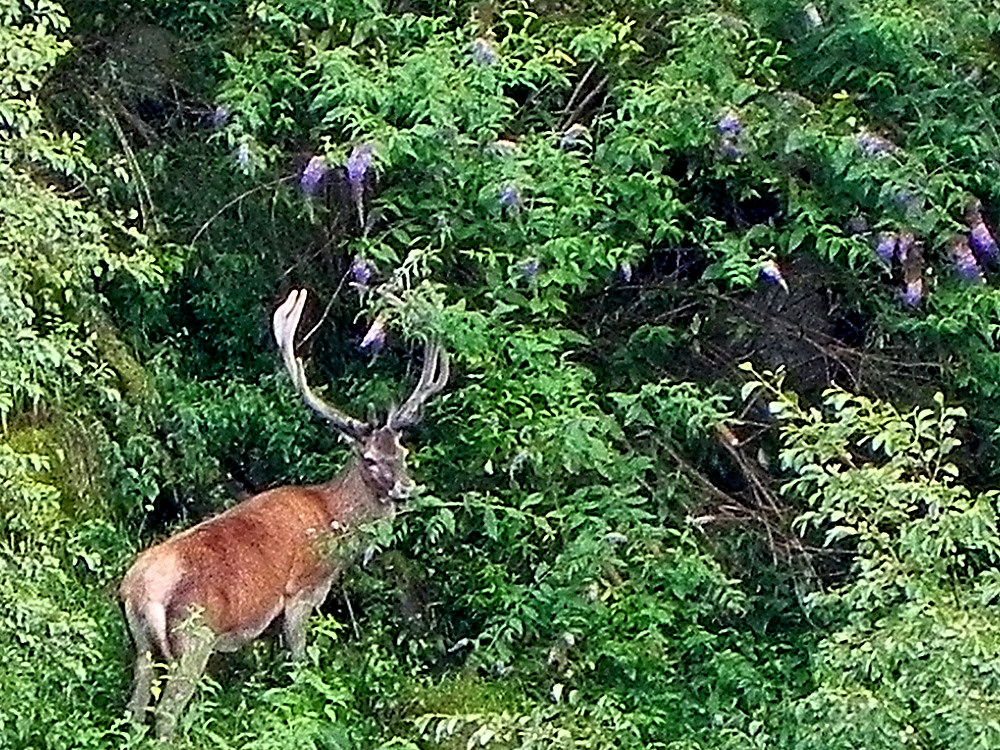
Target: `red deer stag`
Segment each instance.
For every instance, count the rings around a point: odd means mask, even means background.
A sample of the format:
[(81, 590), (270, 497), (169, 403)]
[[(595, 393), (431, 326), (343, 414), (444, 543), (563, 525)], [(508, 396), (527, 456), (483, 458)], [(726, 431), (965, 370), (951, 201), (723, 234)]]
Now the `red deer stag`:
[(155, 729), (159, 737), (169, 737), (213, 651), (231, 651), (256, 638), (279, 613), (283, 613), (283, 634), (294, 659), (304, 656), (306, 619), (321, 602), (348, 561), (330, 551), (340, 537), (359, 524), (395, 515), (395, 503), (415, 488), (405, 466), (407, 450), (400, 444), (399, 433), (419, 421), (424, 403), (445, 386), (450, 372), (447, 353), (436, 342), (427, 345), (421, 376), (411, 396), (400, 407), (391, 409), (384, 427), (354, 419), (321, 400), (307, 385), (302, 361), (295, 354), (294, 339), (306, 298), (306, 291), (293, 291), (274, 314), (274, 333), (291, 380), (307, 404), (353, 444), (354, 456), (345, 471), (328, 483), (314, 486), (286, 486), (263, 492), (141, 553), (125, 576), (119, 591), (137, 652), (133, 693), (127, 709), (134, 723), (143, 723), (150, 702), (154, 658), (168, 664), (168, 677), (156, 710)]

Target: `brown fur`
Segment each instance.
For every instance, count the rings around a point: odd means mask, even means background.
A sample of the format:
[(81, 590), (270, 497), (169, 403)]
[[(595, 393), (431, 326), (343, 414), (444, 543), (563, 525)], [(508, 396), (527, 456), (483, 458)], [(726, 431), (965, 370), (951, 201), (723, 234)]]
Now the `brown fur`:
[(258, 621), (281, 604), (283, 598), (317, 582), (332, 572), (315, 548), (318, 538), (336, 520), (344, 526), (352, 521), (356, 505), (342, 492), (341, 481), (318, 487), (282, 487), (256, 495), (225, 512), (142, 552), (120, 586), (122, 596), (138, 603), (147, 599), (147, 579), (151, 572), (166, 569), (174, 572), (165, 603), (170, 621), (198, 606), (204, 610), (206, 622), (215, 633), (231, 633), (247, 623)]

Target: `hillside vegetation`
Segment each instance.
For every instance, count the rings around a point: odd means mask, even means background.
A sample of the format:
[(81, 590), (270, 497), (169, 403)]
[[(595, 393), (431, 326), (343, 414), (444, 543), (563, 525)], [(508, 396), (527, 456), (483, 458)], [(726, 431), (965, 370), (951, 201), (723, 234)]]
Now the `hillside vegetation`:
[(309, 289), (301, 352), (323, 396), (359, 417), (404, 399), (419, 372), (421, 340), (440, 336), (453, 356), (451, 381), (409, 437), (411, 472), (424, 488), (358, 559), (310, 623), (307, 660), (292, 664), (276, 633), (212, 662), (172, 746), (240, 750), (496, 749), (688, 750), (996, 750), (1000, 745), (1000, 465), (994, 445), (1000, 425), (1000, 15), (993, 0), (553, 0), (465, 3), (418, 0), (0, 1), (0, 749), (90, 750), (163, 746), (124, 721), (133, 653), (115, 591), (136, 552), (265, 488), (327, 480), (351, 459), (347, 447), (302, 405), (284, 372), (270, 329), (271, 314), (293, 287)]

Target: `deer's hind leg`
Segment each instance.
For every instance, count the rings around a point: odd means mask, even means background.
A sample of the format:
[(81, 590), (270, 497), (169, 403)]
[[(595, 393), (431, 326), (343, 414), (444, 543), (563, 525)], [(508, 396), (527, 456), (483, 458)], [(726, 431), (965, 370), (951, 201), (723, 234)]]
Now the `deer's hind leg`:
[(204, 672), (209, 658), (215, 647), (216, 635), (194, 616), (188, 619), (175, 634), (177, 645), (175, 657), (169, 668), (166, 683), (156, 711), (156, 736), (161, 739), (169, 739), (173, 735), (180, 715), (192, 697), (198, 681)]
[(153, 642), (149, 634), (146, 624), (130, 604), (126, 603), (124, 607), (127, 622), (132, 635), (136, 652), (135, 657), (133, 691), (126, 710), (127, 718), (135, 725), (141, 725), (145, 719), (145, 715), (151, 699), (151, 687), (154, 676), (153, 657)]

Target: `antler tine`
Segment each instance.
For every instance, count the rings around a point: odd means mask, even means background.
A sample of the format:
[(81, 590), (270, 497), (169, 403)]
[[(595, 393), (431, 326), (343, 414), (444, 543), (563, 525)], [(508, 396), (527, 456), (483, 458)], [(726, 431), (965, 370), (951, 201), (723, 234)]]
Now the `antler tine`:
[(276, 341), (282, 353), (284, 364), (294, 386), (309, 407), (333, 425), (335, 429), (355, 439), (361, 439), (373, 428), (365, 422), (352, 418), (319, 398), (311, 390), (306, 380), (303, 363), (295, 354), (294, 345), (294, 338), (304, 307), (307, 295), (306, 290), (293, 290), (284, 303), (276, 309), (273, 319), (273, 329)]
[(448, 382), (450, 371), (449, 355), (439, 341), (433, 340), (425, 347), (424, 362), (420, 378), (412, 394), (401, 406), (390, 413), (388, 423), (390, 427), (397, 430), (413, 426), (420, 421), (422, 408), (429, 398), (442, 390)]

